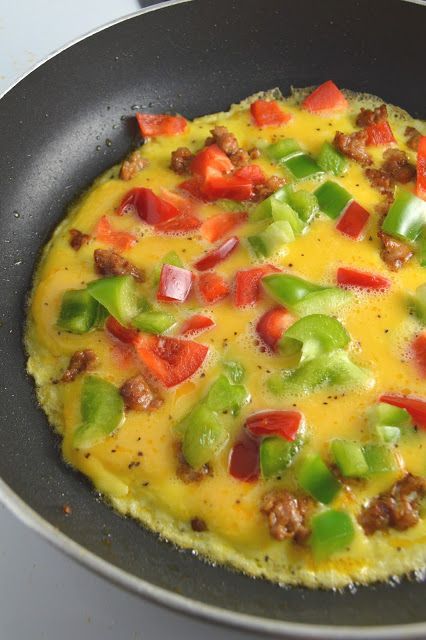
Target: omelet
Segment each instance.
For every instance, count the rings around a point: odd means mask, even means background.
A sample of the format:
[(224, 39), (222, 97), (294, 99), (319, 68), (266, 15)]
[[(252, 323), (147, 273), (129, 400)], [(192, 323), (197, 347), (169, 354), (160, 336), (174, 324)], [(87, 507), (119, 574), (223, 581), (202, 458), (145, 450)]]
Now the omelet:
[(181, 116), (142, 114), (136, 116), (145, 142), (122, 163), (103, 174), (71, 208), (45, 248), (36, 272), (28, 309), (26, 340), (29, 373), (34, 377), (40, 404), (62, 439), (63, 460), (88, 477), (112, 508), (139, 521), (167, 540), (207, 559), (282, 584), (337, 588), (353, 583), (367, 583), (424, 569), (426, 562), (426, 524), (424, 518), (426, 455), (426, 124), (377, 98), (341, 91), (330, 81), (314, 89), (295, 90), (286, 98), (277, 90), (257, 94), (224, 112), (188, 120)]

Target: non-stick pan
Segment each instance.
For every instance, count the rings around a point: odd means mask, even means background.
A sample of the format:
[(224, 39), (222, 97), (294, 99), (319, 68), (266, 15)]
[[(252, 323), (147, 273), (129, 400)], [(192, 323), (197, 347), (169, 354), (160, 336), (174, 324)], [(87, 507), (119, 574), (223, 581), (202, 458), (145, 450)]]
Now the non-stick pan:
[[(180, 551), (130, 520), (120, 517), (101, 502), (81, 476), (65, 466), (59, 456), (58, 443), (36, 403), (32, 382), (26, 375), (22, 340), (26, 299), (38, 253), (70, 203), (101, 171), (118, 162), (138, 139), (132, 115), (137, 108), (153, 112), (176, 111), (191, 117), (228, 108), (229, 104), (264, 88), (311, 85), (332, 78), (338, 85), (383, 96), (386, 101), (400, 105), (416, 116), (426, 118), (425, 46), (426, 8), (422, 3), (393, 0), (198, 0), (167, 4), (129, 18), (97, 32), (58, 53), (21, 80), (0, 101), (0, 269), (1, 273), (0, 332), (0, 496), (19, 517), (64, 551), (106, 577), (142, 595), (185, 612), (214, 620), (287, 637), (346, 638), (426, 638), (425, 584), (411, 579), (339, 592), (285, 588), (209, 565), (188, 552)], [(72, 505), (72, 516), (64, 517), (63, 503)]]

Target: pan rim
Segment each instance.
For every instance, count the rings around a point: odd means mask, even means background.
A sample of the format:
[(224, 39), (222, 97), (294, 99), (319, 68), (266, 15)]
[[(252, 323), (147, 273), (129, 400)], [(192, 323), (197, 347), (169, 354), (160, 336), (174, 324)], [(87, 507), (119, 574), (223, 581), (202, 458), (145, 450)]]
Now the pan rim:
[[(302, 640), (308, 636), (314, 639), (322, 640), (326, 637), (331, 640), (420, 640), (426, 636), (426, 622), (396, 625), (382, 625), (354, 627), (345, 625), (336, 626), (300, 623), (278, 620), (240, 613), (177, 594), (161, 587), (156, 586), (144, 579), (133, 575), (104, 560), (67, 536), (42, 517), (14, 492), (4, 480), (0, 477), (0, 502), (26, 526), (67, 556), (98, 575), (131, 592), (174, 611), (205, 621), (261, 634), (276, 635), (289, 634), (294, 638)], [(155, 5), (123, 16), (91, 30), (53, 51), (33, 65), (0, 94), (0, 100), (37, 69), (64, 51), (82, 41), (115, 25), (147, 13), (194, 0), (167, 0)], [(424, 0), (399, 0), (405, 2), (426, 7)]]

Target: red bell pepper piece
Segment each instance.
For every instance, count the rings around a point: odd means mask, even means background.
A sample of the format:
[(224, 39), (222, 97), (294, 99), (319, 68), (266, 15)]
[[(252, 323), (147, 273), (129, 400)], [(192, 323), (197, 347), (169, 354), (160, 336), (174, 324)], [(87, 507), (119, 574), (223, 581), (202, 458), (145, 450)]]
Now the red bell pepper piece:
[(367, 145), (377, 146), (379, 145), (388, 144), (396, 141), (391, 128), (387, 120), (382, 122), (377, 123), (367, 126), (365, 129), (367, 133)]
[(273, 350), (274, 350), (278, 342), (281, 338), (285, 330), (289, 327), (293, 320), (291, 314), (283, 307), (279, 306), (269, 310), (261, 316), (256, 326), (256, 332), (265, 344)]
[(225, 259), (235, 250), (239, 243), (239, 239), (235, 236), (231, 236), (215, 249), (209, 252), (194, 264), (195, 268), (200, 271), (206, 271), (215, 267), (217, 264)]
[(182, 302), (186, 300), (191, 290), (193, 281), (193, 276), (192, 272), (186, 269), (167, 264), (163, 264), (161, 272), (159, 286), (157, 294), (157, 299), (160, 301), (171, 302)]
[(413, 341), (412, 346), (412, 351), (415, 363), (422, 377), (426, 379), (426, 332), (423, 332)]
[(380, 398), (380, 402), (387, 403), (405, 409), (411, 416), (415, 424), (419, 427), (426, 429), (426, 400), (420, 398), (398, 394), (383, 394)]
[(173, 387), (190, 378), (202, 365), (208, 352), (208, 347), (199, 343), (183, 339), (144, 334), (140, 334), (135, 344), (136, 353), (150, 373), (168, 388)]
[(303, 100), (302, 107), (308, 111), (314, 113), (325, 111), (338, 111), (346, 109), (348, 107), (348, 103), (344, 95), (338, 88), (333, 81), (329, 80), (319, 86), (308, 96)]
[(105, 326), (107, 331), (114, 337), (120, 341), (127, 344), (134, 344), (139, 337), (139, 333), (136, 329), (130, 328), (125, 327), (119, 323), (116, 319), (111, 316), (109, 316), (106, 321)]
[(339, 231), (355, 240), (359, 240), (369, 219), (369, 213), (360, 205), (356, 201), (352, 201), (348, 206), (341, 217), (336, 226)]
[(274, 266), (268, 264), (251, 269), (238, 271), (235, 277), (235, 303), (237, 307), (243, 307), (255, 305), (260, 296), (260, 284), (263, 277), (269, 274), (279, 272), (280, 270)]
[(179, 189), (186, 191), (194, 197), (202, 201), (204, 198), (202, 193), (200, 180), (195, 177), (184, 181), (178, 185)]
[(259, 476), (259, 442), (247, 436), (247, 434), (242, 434), (240, 440), (236, 442), (231, 450), (229, 460), (229, 473), (235, 478), (242, 481), (249, 482), (256, 481)]
[(181, 116), (174, 116), (163, 114), (145, 114), (137, 112), (136, 117), (141, 133), (144, 138), (164, 135), (169, 136), (180, 134), (186, 129), (187, 121)]
[(215, 143), (204, 148), (198, 152), (192, 161), (190, 168), (192, 174), (199, 177), (203, 183), (209, 182), (212, 177), (217, 177), (232, 171), (234, 167), (231, 161), (228, 157)]
[(258, 99), (250, 105), (251, 114), (255, 124), (259, 127), (279, 126), (287, 123), (292, 118), (291, 114), (284, 112), (280, 107), (276, 101), (269, 101)]
[(426, 136), (421, 136), (419, 141), (417, 155), (417, 175), (416, 192), (419, 197), (426, 200)]
[(340, 287), (354, 287), (373, 290), (382, 291), (389, 289), (391, 285), (391, 281), (384, 277), (377, 274), (373, 274), (366, 272), (350, 268), (340, 267), (337, 272), (337, 282)]
[(203, 301), (209, 304), (212, 304), (224, 298), (228, 295), (230, 290), (228, 284), (224, 278), (218, 274), (213, 272), (207, 272), (201, 274), (198, 279), (198, 287), (200, 295)]
[(228, 212), (224, 212), (211, 217), (206, 220), (202, 223), (200, 231), (203, 238), (210, 242), (214, 242), (220, 239), (237, 226), (247, 221), (249, 215), (245, 212), (238, 212), (234, 213)]
[(245, 179), (249, 180), (253, 185), (260, 185), (266, 183), (266, 177), (262, 169), (258, 165), (254, 164), (250, 164), (237, 170), (234, 172), (234, 176)]
[(118, 214), (122, 215), (130, 209), (135, 209), (140, 218), (150, 225), (157, 225), (173, 218), (179, 215), (180, 211), (175, 206), (160, 198), (150, 189), (141, 187), (133, 189), (126, 194), (121, 203), (118, 210)]
[(303, 419), (302, 414), (296, 411), (261, 411), (248, 417), (245, 423), (247, 429), (254, 437), (273, 436), (277, 436), (290, 441), (294, 441)]
[(215, 323), (210, 317), (199, 314), (195, 314), (186, 320), (181, 327), (180, 334), (185, 336), (198, 334), (214, 327)]
[(244, 178), (233, 175), (218, 175), (216, 176), (210, 176), (208, 180), (201, 187), (201, 192), (204, 199), (208, 201), (211, 201), (223, 198), (234, 200), (239, 202), (249, 200), (253, 194), (253, 184), (248, 178)]
[(130, 249), (137, 241), (137, 237), (130, 233), (122, 231), (114, 230), (107, 216), (102, 216), (98, 222), (95, 229), (94, 234), (97, 240), (101, 241), (114, 247), (120, 251), (124, 251)]
[(195, 201), (191, 198), (186, 195), (187, 194), (178, 193), (162, 187), (160, 190), (160, 194), (161, 198), (178, 209), (182, 213), (192, 214), (195, 210)]
[(160, 233), (169, 234), (178, 234), (187, 233), (198, 229), (201, 225), (201, 221), (195, 216), (189, 213), (184, 213), (181, 214), (164, 222), (155, 225), (155, 230)]

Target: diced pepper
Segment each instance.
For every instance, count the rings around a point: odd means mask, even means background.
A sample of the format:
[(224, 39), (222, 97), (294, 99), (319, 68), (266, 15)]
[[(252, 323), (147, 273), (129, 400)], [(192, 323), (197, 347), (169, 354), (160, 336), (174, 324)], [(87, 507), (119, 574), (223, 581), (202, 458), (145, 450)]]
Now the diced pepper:
[(411, 348), (414, 358), (415, 363), (420, 374), (424, 378), (426, 378), (426, 331), (417, 336), (412, 343)]
[(257, 480), (259, 475), (259, 442), (244, 434), (234, 445), (230, 452), (229, 465), (229, 473), (235, 478), (242, 481), (249, 482)]
[(193, 275), (191, 271), (186, 269), (168, 264), (163, 264), (160, 277), (159, 288), (157, 294), (157, 298), (159, 301), (170, 302), (182, 302), (186, 300), (191, 290), (193, 281)]
[(215, 322), (209, 317), (198, 314), (195, 314), (186, 320), (181, 327), (180, 334), (186, 336), (191, 335), (198, 334), (215, 326)]
[(163, 114), (149, 114), (136, 112), (136, 117), (141, 133), (143, 137), (168, 136), (177, 135), (184, 132), (188, 122), (181, 116), (174, 116)]
[(311, 454), (304, 459), (297, 472), (297, 479), (300, 486), (315, 499), (324, 504), (330, 504), (339, 492), (341, 488), (341, 484), (331, 472), (320, 456), (316, 454)]
[(88, 284), (87, 289), (91, 296), (107, 309), (110, 314), (122, 324), (127, 324), (135, 316), (138, 311), (138, 306), (135, 279), (130, 275), (124, 275), (101, 278)]
[(178, 254), (174, 251), (170, 251), (162, 258), (160, 264), (156, 264), (153, 268), (152, 275), (152, 281), (154, 285), (158, 285), (160, 278), (162, 267), (164, 264), (173, 265), (173, 266), (183, 268), (184, 266), (182, 261)]
[(329, 288), (324, 288), (323, 290), (311, 293), (294, 305), (292, 309), (296, 315), (303, 316), (319, 313), (323, 313), (327, 314), (332, 313), (352, 300), (352, 293), (334, 286)]
[(401, 428), (409, 427), (412, 423), (410, 414), (405, 409), (397, 407), (381, 402), (372, 407), (368, 412), (369, 425), (373, 432), (381, 442), (388, 444), (393, 444), (399, 440), (401, 433)]
[(249, 244), (254, 253), (258, 257), (270, 257), (275, 254), (286, 254), (286, 244), (293, 241), (295, 237), (292, 227), (288, 221), (281, 220), (272, 223), (262, 232), (256, 235), (247, 238)]
[(293, 185), (289, 184), (279, 189), (270, 196), (258, 204), (250, 213), (249, 218), (252, 223), (272, 217), (272, 212), (274, 208), (280, 209), (281, 203), (287, 203), (288, 197), (288, 193), (293, 190)]
[(292, 118), (291, 114), (284, 112), (280, 107), (276, 101), (269, 101), (258, 99), (250, 105), (250, 112), (257, 127), (267, 127), (272, 126), (277, 127), (286, 124)]
[(106, 321), (109, 316), (109, 314), (108, 310), (104, 307), (102, 305), (98, 304), (97, 316), (96, 317), (95, 324), (95, 328), (98, 329), (103, 329), (105, 326)]
[(326, 559), (334, 553), (341, 551), (350, 546), (356, 533), (350, 516), (346, 512), (334, 510), (328, 510), (317, 515), (312, 518), (311, 523), (312, 532), (309, 541), (315, 559), (320, 562)]
[(201, 186), (202, 186), (201, 180), (197, 176), (188, 179), (179, 184), (178, 188), (188, 193), (194, 198), (201, 200), (205, 200), (203, 195)]
[(222, 364), (226, 373), (230, 379), (234, 383), (241, 383), (245, 376), (245, 370), (243, 366), (239, 362), (233, 361), (227, 361)]
[(322, 145), (317, 161), (318, 164), (323, 171), (334, 174), (336, 176), (343, 176), (348, 170), (349, 164), (347, 160), (333, 145), (326, 141)]
[(380, 401), (386, 403), (405, 409), (409, 413), (413, 420), (414, 424), (426, 430), (426, 400), (416, 397), (397, 394), (384, 394), (380, 397)]
[[(426, 267), (426, 226), (424, 226), (421, 231), (417, 239), (417, 258), (419, 263), (421, 267)], [(426, 189), (424, 199), (426, 200)]]
[(220, 275), (214, 272), (203, 272), (198, 279), (198, 288), (201, 299), (208, 304), (213, 304), (227, 297), (230, 291), (229, 285), (225, 279)]
[(418, 148), (417, 153), (417, 171), (416, 192), (418, 197), (426, 201), (426, 136), (421, 136), (419, 140)]
[(279, 202), (281, 203), (276, 203), (276, 205), (272, 207), (272, 219), (276, 222), (280, 221), (284, 221), (289, 224), (293, 233), (293, 237), (301, 234), (305, 228), (305, 223), (301, 220), (296, 212), (289, 204), (284, 202)]
[(373, 123), (365, 128), (367, 135), (367, 145), (375, 146), (392, 143), (396, 141), (391, 128), (387, 121), (377, 123)]
[(391, 285), (391, 281), (381, 275), (360, 271), (356, 269), (342, 267), (337, 270), (337, 282), (340, 287), (352, 287), (366, 289), (376, 291), (386, 291)]
[(318, 200), (314, 194), (299, 188), (297, 191), (287, 190), (287, 197), (288, 203), (298, 215), (301, 221), (307, 224), (310, 222), (314, 215), (318, 213), (319, 209)]
[(233, 415), (237, 415), (242, 407), (250, 400), (250, 395), (244, 385), (231, 383), (226, 375), (220, 375), (210, 388), (205, 400), (206, 406), (213, 411), (220, 413), (228, 411)]
[(426, 224), (426, 202), (410, 192), (403, 189), (397, 189), (395, 199), (382, 223), (382, 228), (385, 233), (395, 237), (410, 241), (415, 241), (420, 234), (424, 225)]
[(134, 209), (142, 220), (151, 225), (155, 225), (162, 223), (178, 216), (181, 212), (175, 206), (160, 198), (150, 189), (142, 187), (138, 187), (133, 189), (126, 194), (121, 202), (117, 214), (122, 215), (128, 211)]
[(301, 107), (313, 113), (316, 113), (326, 111), (339, 111), (347, 109), (348, 105), (348, 102), (342, 92), (338, 88), (333, 81), (329, 80), (319, 86), (309, 95), (305, 98)]
[(228, 212), (218, 214), (209, 218), (202, 223), (200, 230), (202, 237), (209, 242), (215, 242), (225, 236), (231, 230), (247, 221), (248, 217), (248, 213), (240, 211), (236, 213)]
[(369, 467), (360, 444), (352, 441), (338, 439), (334, 439), (331, 443), (331, 450), (334, 460), (343, 476), (348, 477), (361, 477), (367, 474), (369, 470)]
[(284, 307), (278, 306), (264, 313), (257, 323), (256, 328), (256, 332), (265, 344), (273, 350), (275, 349), (278, 342), (281, 338), (284, 332), (293, 321), (293, 317)]
[(282, 139), (275, 143), (269, 145), (265, 148), (265, 152), (269, 159), (277, 163), (279, 162), (288, 156), (301, 151), (301, 147), (297, 141), (291, 138), (285, 138), (287, 139)]
[(184, 212), (177, 216), (155, 225), (156, 232), (163, 234), (173, 234), (180, 235), (184, 233), (188, 233), (201, 227), (201, 222), (197, 216)]
[(399, 427), (387, 426), (382, 426), (378, 425), (375, 429), (375, 434), (380, 442), (387, 444), (394, 444), (398, 442), (401, 436), (401, 430)]
[(299, 431), (302, 427), (304, 419), (302, 414), (297, 411), (261, 411), (250, 415), (246, 420), (245, 427), (255, 437), (272, 436), (276, 436), (291, 442), (295, 441)]
[(262, 477), (265, 479), (276, 477), (292, 464), (296, 455), (299, 451), (301, 446), (301, 440), (289, 441), (279, 437), (265, 437), (260, 445), (260, 465)]
[(146, 311), (138, 314), (132, 320), (132, 325), (139, 329), (148, 333), (157, 334), (162, 334), (173, 326), (177, 322), (174, 316), (170, 314), (158, 311)]
[(110, 316), (106, 320), (105, 326), (106, 330), (113, 336), (120, 341), (126, 344), (134, 344), (137, 339), (138, 339), (139, 333), (136, 329), (130, 328), (125, 327), (118, 322), (114, 317)]
[(97, 240), (113, 246), (120, 251), (124, 251), (129, 249), (137, 242), (137, 238), (133, 234), (122, 231), (114, 230), (107, 216), (102, 216), (98, 222), (95, 229), (94, 234)]
[(218, 199), (215, 203), (216, 206), (220, 209), (226, 212), (241, 213), (241, 205), (237, 202), (233, 200), (227, 199)]
[(279, 269), (273, 265), (263, 265), (252, 269), (237, 271), (235, 278), (235, 303), (238, 308), (255, 305), (260, 297), (261, 289), (261, 282), (263, 277), (269, 274), (279, 272)]
[(194, 264), (195, 268), (200, 271), (205, 271), (214, 268), (219, 263), (226, 259), (237, 247), (239, 243), (239, 238), (235, 236), (231, 236), (216, 248), (206, 254), (195, 263)]
[(215, 456), (216, 456), (225, 445), (229, 436), (227, 431), (215, 413), (202, 403), (188, 416), (182, 444), (182, 452), (189, 465), (195, 469), (198, 469), (208, 462)]
[(360, 204), (355, 201), (352, 201), (345, 210), (342, 216), (336, 225), (336, 229), (355, 240), (360, 239), (367, 223), (369, 219), (370, 215)]
[(317, 199), (320, 210), (332, 219), (337, 219), (342, 213), (350, 201), (353, 199), (350, 193), (338, 184), (331, 181), (325, 181), (314, 193)]
[(210, 177), (207, 184), (206, 182), (202, 187), (202, 194), (204, 198), (209, 201), (220, 199), (229, 199), (241, 202), (248, 200), (253, 196), (253, 184), (249, 178), (241, 177), (237, 175), (217, 175), (219, 176)]
[(301, 318), (289, 327), (279, 342), (278, 346), (280, 351), (284, 355), (289, 353), (293, 355), (296, 347), (299, 346), (299, 363), (302, 363), (321, 354), (344, 348), (349, 344), (350, 338), (348, 332), (336, 318), (321, 314), (313, 314)]
[(117, 387), (105, 380), (93, 375), (89, 375), (84, 378), (82, 388), (80, 404), (81, 418), (81, 424), (76, 430), (73, 435), (73, 447), (85, 449), (92, 447), (104, 440), (116, 430), (124, 420), (124, 403)]
[(322, 170), (313, 158), (304, 153), (300, 153), (300, 154), (292, 156), (283, 160), (282, 163), (290, 172), (295, 179), (298, 180), (309, 178), (322, 173)]
[(266, 177), (261, 167), (255, 164), (250, 164), (236, 170), (233, 175), (239, 178), (246, 179), (250, 181), (252, 185), (260, 185), (266, 183)]
[(208, 352), (208, 347), (193, 341), (161, 336), (147, 335), (140, 335), (135, 343), (136, 353), (151, 374), (167, 387), (172, 387), (186, 380), (196, 373), (203, 363)]
[(57, 324), (58, 328), (71, 333), (82, 334), (87, 332), (94, 328), (97, 320), (99, 308), (99, 304), (90, 294), (87, 289), (81, 289), (77, 290), (68, 290), (63, 295)]
[(215, 143), (204, 148), (198, 152), (192, 161), (190, 169), (192, 174), (200, 178), (204, 184), (208, 183), (210, 179), (232, 171), (234, 167), (231, 161), (228, 157)]
[(372, 475), (390, 472), (397, 470), (396, 460), (391, 448), (387, 445), (383, 444), (368, 444), (363, 447), (363, 451), (368, 467), (367, 475)]
[(422, 323), (426, 325), (426, 282), (417, 288), (414, 295), (411, 300), (413, 306), (415, 311), (418, 318)]

